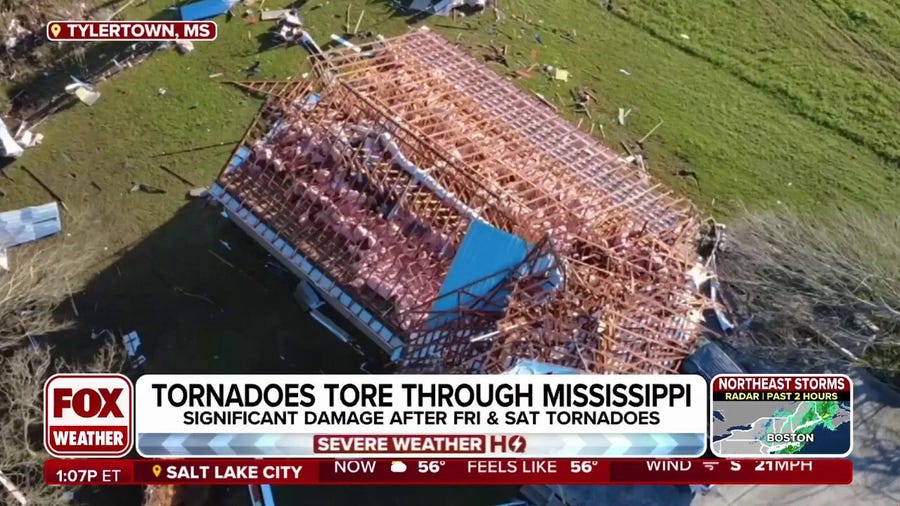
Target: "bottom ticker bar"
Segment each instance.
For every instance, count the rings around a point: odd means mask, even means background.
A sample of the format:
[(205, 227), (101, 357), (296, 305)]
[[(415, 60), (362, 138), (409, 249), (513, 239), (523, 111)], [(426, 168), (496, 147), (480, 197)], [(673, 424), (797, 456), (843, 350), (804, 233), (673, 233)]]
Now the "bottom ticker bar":
[(286, 485), (374, 485), (561, 484), (599, 485), (608, 484), (752, 484), (811, 485), (851, 483), (853, 466), (849, 459), (731, 460), (665, 459), (621, 460), (547, 459), (285, 459), (276, 460), (238, 459), (56, 460), (45, 462), (44, 473), (46, 483), (52, 485), (137, 485), (160, 484), (189, 485), (232, 485), (255, 484)]

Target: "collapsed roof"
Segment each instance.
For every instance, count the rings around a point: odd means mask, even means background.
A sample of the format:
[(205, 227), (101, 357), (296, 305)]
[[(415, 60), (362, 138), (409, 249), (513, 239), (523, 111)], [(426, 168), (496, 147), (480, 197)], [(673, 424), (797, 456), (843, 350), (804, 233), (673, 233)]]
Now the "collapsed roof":
[(707, 302), (692, 287), (688, 273), (697, 264), (693, 246), (698, 226), (686, 207), (613, 152), (431, 31), (420, 30), (356, 48), (341, 48), (314, 58), (315, 80), (258, 84), (272, 95), (247, 133), (238, 154), (220, 174), (220, 186), (311, 262), (403, 340), (402, 368), (409, 372), (501, 372), (526, 359), (596, 373), (673, 373), (696, 345), (696, 325)]

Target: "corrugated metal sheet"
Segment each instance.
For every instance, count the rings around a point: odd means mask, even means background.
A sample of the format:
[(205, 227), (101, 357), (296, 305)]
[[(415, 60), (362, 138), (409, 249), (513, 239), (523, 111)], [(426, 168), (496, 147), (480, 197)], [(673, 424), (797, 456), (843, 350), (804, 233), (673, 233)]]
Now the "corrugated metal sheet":
[(44, 205), (31, 207), (0, 213), (0, 248), (7, 248), (54, 235), (61, 231), (61, 223), (58, 205), (55, 201)]
[[(530, 248), (529, 244), (519, 237), (501, 230), (481, 221), (477, 220), (472, 222), (459, 248), (441, 288), (439, 298), (433, 306), (432, 311), (439, 312), (451, 310), (457, 307), (470, 305), (477, 298), (487, 294), (506, 278), (508, 271), (521, 263), (525, 258)], [(467, 293), (459, 295), (455, 292), (465, 287)]]
[(212, 18), (226, 13), (236, 2), (229, 0), (203, 0), (185, 5), (180, 8), (181, 19), (187, 21), (200, 20)]

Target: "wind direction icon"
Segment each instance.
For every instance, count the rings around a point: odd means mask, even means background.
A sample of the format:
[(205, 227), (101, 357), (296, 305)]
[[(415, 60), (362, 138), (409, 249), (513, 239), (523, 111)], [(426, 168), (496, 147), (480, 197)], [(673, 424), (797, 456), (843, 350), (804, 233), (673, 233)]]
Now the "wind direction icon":
[(707, 462), (704, 462), (703, 465), (708, 471), (712, 471), (718, 466), (719, 462), (711, 461)]

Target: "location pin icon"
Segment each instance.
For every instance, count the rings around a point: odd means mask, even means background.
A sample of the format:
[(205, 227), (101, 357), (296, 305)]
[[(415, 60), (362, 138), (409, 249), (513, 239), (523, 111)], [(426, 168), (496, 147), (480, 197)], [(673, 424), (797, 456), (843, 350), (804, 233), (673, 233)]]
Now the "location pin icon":
[(155, 477), (159, 477), (161, 470), (162, 469), (160, 465), (155, 465), (152, 467), (152, 471)]
[(61, 31), (61, 26), (57, 23), (52, 23), (49, 27), (50, 32), (52, 36), (52, 37), (57, 38)]

